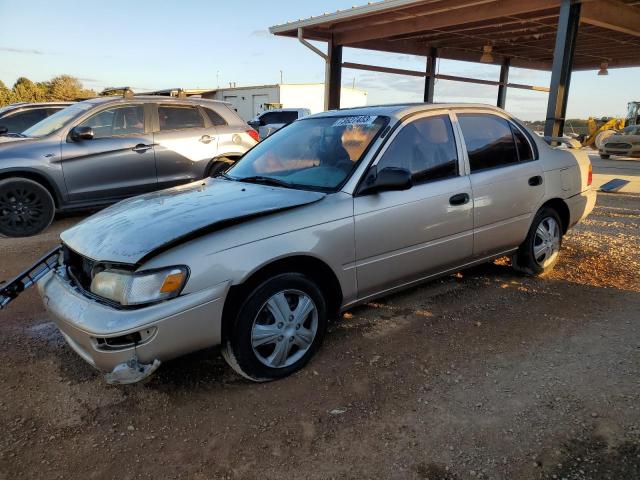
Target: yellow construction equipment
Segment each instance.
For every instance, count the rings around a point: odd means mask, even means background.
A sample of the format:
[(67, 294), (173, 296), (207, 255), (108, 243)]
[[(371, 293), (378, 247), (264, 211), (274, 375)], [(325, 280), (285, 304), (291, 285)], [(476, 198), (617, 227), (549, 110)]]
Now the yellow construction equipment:
[(626, 118), (608, 118), (596, 119), (590, 116), (587, 122), (588, 133), (580, 139), (583, 146), (588, 146), (597, 149), (599, 149), (606, 139), (617, 132), (621, 130), (628, 125), (635, 125), (640, 124), (640, 101), (633, 101), (628, 103), (627, 108), (627, 114)]

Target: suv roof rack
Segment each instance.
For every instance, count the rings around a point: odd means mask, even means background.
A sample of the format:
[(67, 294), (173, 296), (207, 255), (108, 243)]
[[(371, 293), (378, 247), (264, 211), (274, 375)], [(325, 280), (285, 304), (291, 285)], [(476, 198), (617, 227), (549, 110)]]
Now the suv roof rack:
[(199, 89), (171, 88), (167, 88), (169, 89), (164, 89), (147, 92), (143, 92), (136, 95), (166, 96), (181, 98), (185, 98), (191, 96), (197, 96), (206, 93), (214, 91), (214, 89)]
[(125, 87), (113, 87), (105, 88), (101, 93), (100, 91), (100, 96), (104, 96), (115, 95), (121, 93), (124, 98), (131, 98), (134, 94), (133, 90), (127, 86)]

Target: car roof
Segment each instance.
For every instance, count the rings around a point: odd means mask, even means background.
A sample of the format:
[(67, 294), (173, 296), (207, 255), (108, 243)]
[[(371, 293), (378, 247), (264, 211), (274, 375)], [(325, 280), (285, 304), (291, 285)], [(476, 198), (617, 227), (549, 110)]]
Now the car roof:
[(357, 116), (364, 115), (373, 115), (395, 117), (393, 118), (400, 119), (410, 114), (423, 111), (433, 110), (467, 108), (488, 110), (487, 109), (502, 113), (505, 111), (492, 105), (471, 103), (399, 103), (397, 104), (388, 104), (332, 110), (305, 117), (305, 119), (349, 115)]
[(44, 107), (59, 106), (67, 106), (77, 102), (67, 101), (52, 101), (50, 102), (21, 102), (8, 105), (4, 107), (3, 111), (7, 111), (15, 109), (32, 108)]
[(197, 97), (187, 97), (183, 98), (158, 95), (135, 95), (125, 97), (121, 95), (110, 95), (108, 96), (104, 96), (92, 98), (84, 101), (84, 103), (90, 103), (98, 105), (112, 103), (121, 103), (141, 100), (145, 102), (169, 103), (173, 102), (182, 104), (189, 103), (196, 105), (208, 104), (213, 105), (231, 105), (231, 103), (218, 100), (208, 99)]

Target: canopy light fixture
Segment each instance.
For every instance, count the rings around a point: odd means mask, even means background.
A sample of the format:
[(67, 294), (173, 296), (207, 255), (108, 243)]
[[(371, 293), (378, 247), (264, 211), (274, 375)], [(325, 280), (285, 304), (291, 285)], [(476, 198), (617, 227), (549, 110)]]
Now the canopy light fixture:
[(492, 54), (493, 47), (492, 47), (491, 43), (487, 43), (487, 44), (483, 46), (483, 53), (480, 59), (481, 64), (482, 63), (493, 63), (494, 59), (493, 55)]
[(600, 70), (598, 71), (598, 75), (601, 76), (605, 76), (609, 74), (608, 71), (608, 62), (602, 62), (600, 66)]

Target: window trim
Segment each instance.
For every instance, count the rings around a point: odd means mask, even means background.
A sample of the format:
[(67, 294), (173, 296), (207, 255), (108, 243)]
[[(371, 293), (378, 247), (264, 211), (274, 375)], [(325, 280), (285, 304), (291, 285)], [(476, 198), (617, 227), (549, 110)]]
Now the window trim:
[[(207, 117), (205, 113), (200, 110), (200, 105), (196, 104), (159, 102), (155, 104), (155, 115), (157, 120), (157, 124), (155, 126), (154, 133), (175, 132), (197, 130), (195, 129), (215, 128), (211, 126), (207, 126)], [(159, 119), (159, 109), (161, 106), (176, 107), (183, 107), (194, 108), (198, 113), (203, 121), (203, 125), (198, 127), (186, 127), (174, 129), (161, 129)]]

